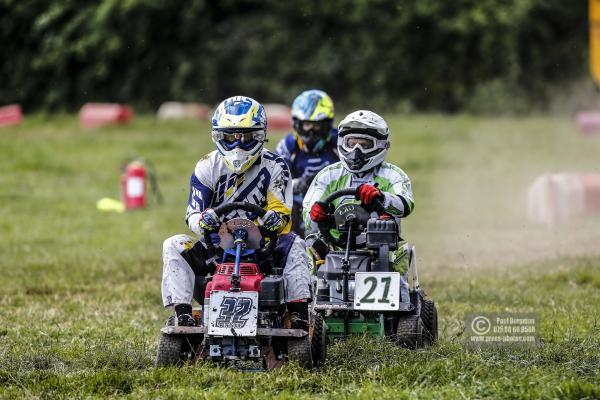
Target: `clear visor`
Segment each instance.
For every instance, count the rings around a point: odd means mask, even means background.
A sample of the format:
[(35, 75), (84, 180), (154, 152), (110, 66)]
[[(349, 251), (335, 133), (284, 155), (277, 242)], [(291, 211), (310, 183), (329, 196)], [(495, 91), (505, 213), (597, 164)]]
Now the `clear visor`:
[(385, 149), (387, 145), (387, 140), (378, 140), (369, 135), (355, 134), (349, 134), (338, 138), (338, 143), (345, 151), (350, 152), (358, 148), (364, 153), (369, 153), (375, 151), (379, 149)]

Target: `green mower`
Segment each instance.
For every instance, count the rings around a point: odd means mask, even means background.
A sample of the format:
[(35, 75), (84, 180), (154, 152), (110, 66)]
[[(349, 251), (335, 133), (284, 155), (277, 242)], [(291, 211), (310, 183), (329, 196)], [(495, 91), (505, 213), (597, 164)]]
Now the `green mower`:
[[(399, 220), (386, 212), (381, 202), (377, 201), (368, 210), (362, 205), (351, 202), (340, 202), (329, 220), (319, 224), (319, 239), (331, 248), (324, 260), (316, 262), (316, 298), (313, 304), (312, 335), (313, 360), (318, 363), (325, 360), (328, 342), (354, 335), (368, 334), (381, 339), (389, 339), (402, 346), (415, 349), (435, 343), (437, 339), (437, 310), (434, 302), (428, 299), (419, 285), (414, 246), (407, 243), (401, 244)], [(356, 189), (342, 189), (331, 194), (323, 201), (329, 210), (334, 210), (334, 201), (343, 197), (355, 199)], [(409, 265), (406, 271), (398, 272), (401, 258)]]

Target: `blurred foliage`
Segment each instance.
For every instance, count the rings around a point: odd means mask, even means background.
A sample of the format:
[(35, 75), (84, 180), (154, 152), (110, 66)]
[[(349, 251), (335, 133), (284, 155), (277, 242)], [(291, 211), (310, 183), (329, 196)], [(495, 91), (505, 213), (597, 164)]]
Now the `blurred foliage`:
[(183, 2), (160, 0), (0, 0), (0, 103), (21, 102), (27, 109), (74, 110), (86, 101), (125, 101), (143, 109), (153, 109), (164, 100), (196, 100), (214, 103), (227, 96), (243, 93), (265, 101), (289, 102), (301, 90), (317, 86), (328, 91), (340, 105), (351, 106), (365, 105), (390, 110), (490, 111), (499, 107), (514, 111), (546, 106), (552, 88), (579, 78), (587, 71), (587, 2), (566, 0), (418, 0), (352, 0), (285, 2), (277, 0), (233, 1), (190, 0)]

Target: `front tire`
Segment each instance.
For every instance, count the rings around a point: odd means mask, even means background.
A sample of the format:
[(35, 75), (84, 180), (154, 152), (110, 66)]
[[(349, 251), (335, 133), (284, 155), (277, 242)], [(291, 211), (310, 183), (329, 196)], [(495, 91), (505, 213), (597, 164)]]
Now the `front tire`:
[(308, 335), (301, 338), (289, 338), (287, 343), (288, 351), (288, 359), (291, 361), (296, 361), (303, 368), (307, 369), (311, 369), (313, 366), (312, 352), (310, 339)]
[(180, 367), (185, 361), (183, 356), (184, 348), (184, 336), (178, 335), (169, 335), (161, 333), (158, 344), (155, 365), (156, 368), (164, 367), (175, 366)]

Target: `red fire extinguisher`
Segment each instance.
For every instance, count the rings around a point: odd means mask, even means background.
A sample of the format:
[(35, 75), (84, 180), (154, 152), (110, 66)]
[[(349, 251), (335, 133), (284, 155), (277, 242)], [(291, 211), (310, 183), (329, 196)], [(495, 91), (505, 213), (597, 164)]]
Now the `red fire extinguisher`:
[(147, 191), (148, 186), (147, 181), (150, 180), (150, 185), (158, 202), (162, 200), (156, 181), (156, 176), (150, 163), (138, 158), (128, 160), (123, 168), (123, 172), (121, 176), (121, 189), (122, 199), (126, 209), (129, 210), (143, 208), (146, 206), (148, 198)]

